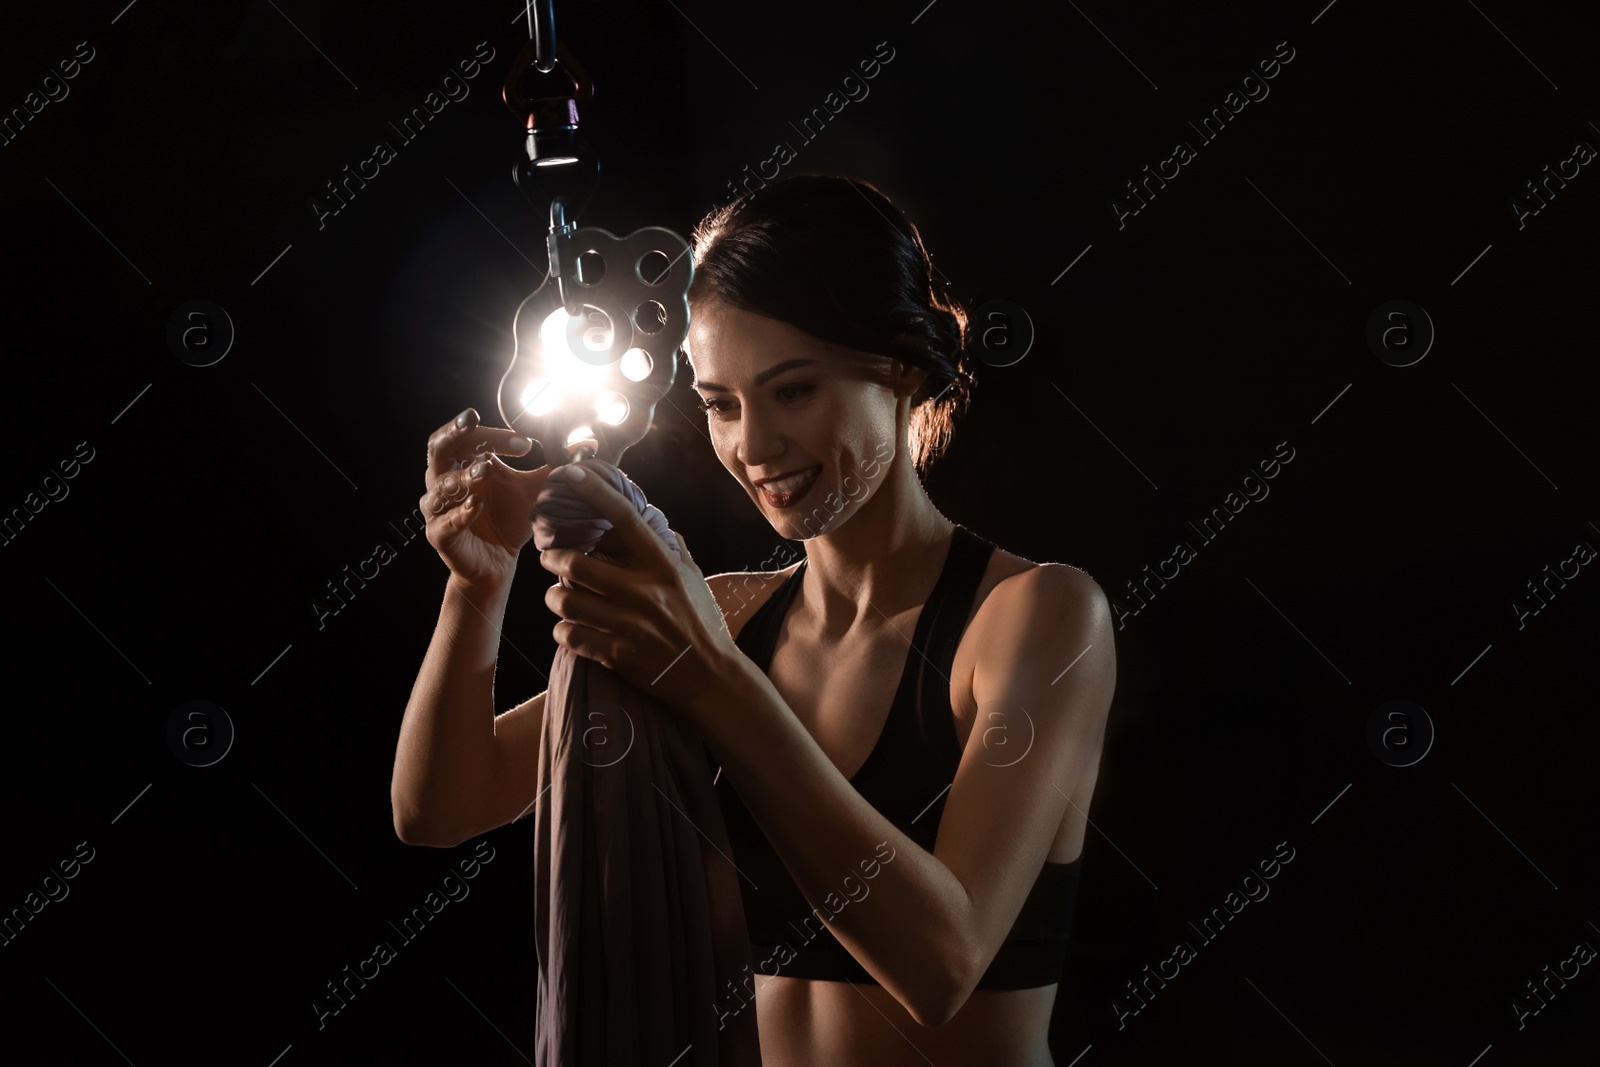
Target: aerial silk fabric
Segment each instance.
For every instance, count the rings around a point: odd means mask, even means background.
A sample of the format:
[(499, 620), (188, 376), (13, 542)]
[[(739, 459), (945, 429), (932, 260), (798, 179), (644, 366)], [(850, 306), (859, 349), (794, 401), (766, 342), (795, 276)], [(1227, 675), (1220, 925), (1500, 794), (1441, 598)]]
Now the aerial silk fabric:
[[(702, 737), (685, 718), (603, 665), (558, 645), (548, 682), (535, 816), (536, 944), (539, 958), (536, 1067), (760, 1067), (754, 995), (733, 993), (749, 977), (750, 949), (739, 884)], [(551, 478), (536, 501), (533, 541), (540, 552), (553, 547), (591, 551), (612, 526), (558, 478)], [(633, 503), (673, 555), (681, 555), (664, 516), (617, 467), (599, 458), (582, 461), (590, 477), (601, 476)]]

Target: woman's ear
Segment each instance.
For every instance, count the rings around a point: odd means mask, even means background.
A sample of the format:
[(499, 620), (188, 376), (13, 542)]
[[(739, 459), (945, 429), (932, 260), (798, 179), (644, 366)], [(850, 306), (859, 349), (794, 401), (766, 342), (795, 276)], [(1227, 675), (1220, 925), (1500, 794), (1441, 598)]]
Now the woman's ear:
[(894, 392), (897, 397), (914, 395), (931, 372), (926, 368), (918, 367), (896, 358), (893, 362), (892, 376)]

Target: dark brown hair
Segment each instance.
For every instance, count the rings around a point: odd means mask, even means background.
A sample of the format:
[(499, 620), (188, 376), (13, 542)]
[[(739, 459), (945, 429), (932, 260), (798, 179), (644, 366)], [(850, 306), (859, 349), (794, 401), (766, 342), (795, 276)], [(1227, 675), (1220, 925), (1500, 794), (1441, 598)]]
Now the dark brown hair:
[(955, 421), (967, 412), (974, 383), (966, 312), (959, 303), (938, 293), (932, 282), (932, 266), (917, 229), (889, 199), (868, 181), (829, 175), (799, 174), (766, 184), (711, 212), (695, 227), (692, 238), (695, 275), (688, 295), (691, 302), (709, 299), (791, 324), (816, 338), (928, 369), (930, 374), (913, 397), (909, 445), (919, 475), (947, 449)]

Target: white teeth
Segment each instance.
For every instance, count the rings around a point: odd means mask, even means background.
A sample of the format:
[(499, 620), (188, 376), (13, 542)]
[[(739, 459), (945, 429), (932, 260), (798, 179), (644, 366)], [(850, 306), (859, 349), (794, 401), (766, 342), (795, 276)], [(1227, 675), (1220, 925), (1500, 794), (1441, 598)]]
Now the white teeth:
[(806, 484), (820, 471), (814, 469), (806, 472), (773, 482), (764, 483), (762, 489), (773, 496), (782, 496), (795, 490)]

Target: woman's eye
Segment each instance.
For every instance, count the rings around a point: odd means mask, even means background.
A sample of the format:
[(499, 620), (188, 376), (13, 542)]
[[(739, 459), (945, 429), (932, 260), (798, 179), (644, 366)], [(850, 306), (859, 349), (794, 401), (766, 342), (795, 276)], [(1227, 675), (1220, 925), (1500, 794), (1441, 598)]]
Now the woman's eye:
[[(810, 383), (792, 383), (778, 387), (773, 394), (781, 400), (788, 401), (797, 400), (814, 392), (816, 387)], [(711, 413), (725, 413), (729, 406), (727, 401), (719, 399), (708, 400), (697, 397), (696, 404), (700, 411)]]

